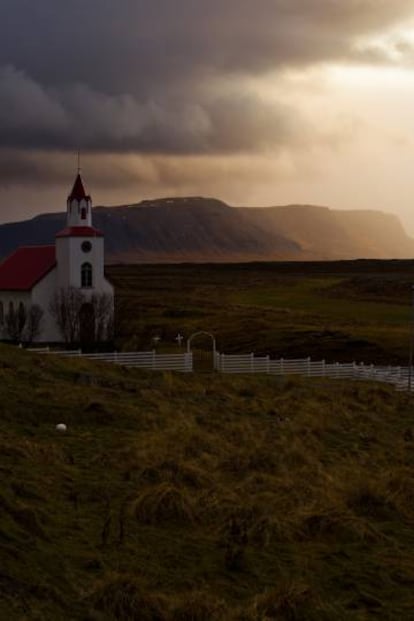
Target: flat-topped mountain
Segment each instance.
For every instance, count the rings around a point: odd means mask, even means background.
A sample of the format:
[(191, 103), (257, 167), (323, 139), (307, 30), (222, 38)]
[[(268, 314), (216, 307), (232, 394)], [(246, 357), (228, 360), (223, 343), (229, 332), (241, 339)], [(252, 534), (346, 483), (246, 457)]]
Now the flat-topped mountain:
[[(296, 205), (260, 208), (231, 207), (220, 200), (197, 197), (144, 201), (138, 204), (113, 207), (96, 207), (93, 213), (94, 225), (105, 233), (106, 254), (108, 263), (125, 262), (219, 262), (289, 260), (324, 260), (366, 258), (410, 258), (414, 256), (414, 240), (407, 235), (396, 216), (378, 211), (341, 211), (310, 205)], [(4, 257), (20, 245), (53, 243), (54, 234), (65, 225), (65, 213), (52, 213), (38, 216), (30, 220), (0, 225), (0, 256)]]

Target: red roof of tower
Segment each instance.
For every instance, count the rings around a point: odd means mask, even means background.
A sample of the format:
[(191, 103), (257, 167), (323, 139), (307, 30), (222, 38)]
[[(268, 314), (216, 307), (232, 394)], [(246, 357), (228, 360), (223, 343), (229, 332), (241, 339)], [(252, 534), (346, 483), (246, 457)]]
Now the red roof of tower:
[(90, 196), (86, 194), (83, 181), (79, 172), (76, 178), (71, 192), (67, 200), (71, 200), (75, 199), (79, 201), (83, 199), (90, 199)]
[(55, 250), (55, 246), (52, 245), (48, 246), (36, 246), (20, 247), (5, 259), (0, 265), (0, 290), (30, 291), (35, 285), (55, 267), (56, 263)]
[(56, 238), (69, 237), (102, 237), (105, 235), (101, 231), (93, 227), (87, 226), (74, 226), (72, 227), (67, 227), (62, 230), (56, 234)]

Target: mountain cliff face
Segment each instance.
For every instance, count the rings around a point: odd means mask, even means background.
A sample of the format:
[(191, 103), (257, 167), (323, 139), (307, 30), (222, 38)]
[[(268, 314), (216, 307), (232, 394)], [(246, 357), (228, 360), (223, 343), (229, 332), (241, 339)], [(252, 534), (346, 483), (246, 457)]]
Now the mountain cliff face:
[[(94, 209), (94, 225), (105, 233), (107, 262), (139, 262), (214, 261), (219, 262), (264, 260), (322, 260), (368, 258), (406, 258), (414, 256), (414, 240), (407, 236), (397, 217), (377, 211), (339, 211), (308, 205), (292, 205), (284, 207), (252, 208), (233, 208), (218, 200), (197, 197), (154, 200), (128, 206), (110, 207), (98, 207)], [(65, 225), (65, 213), (40, 215), (30, 220), (0, 226), (0, 256), (4, 257), (20, 245), (53, 243), (56, 232)]]
[(323, 260), (367, 258), (411, 258), (414, 253), (414, 240), (406, 234), (399, 220), (396, 216), (378, 211), (342, 211), (309, 205), (291, 205), (284, 207), (242, 209), (247, 219), (252, 222), (260, 222), (262, 227), (268, 230), (276, 230), (282, 235), (286, 236), (300, 246), (302, 259)]

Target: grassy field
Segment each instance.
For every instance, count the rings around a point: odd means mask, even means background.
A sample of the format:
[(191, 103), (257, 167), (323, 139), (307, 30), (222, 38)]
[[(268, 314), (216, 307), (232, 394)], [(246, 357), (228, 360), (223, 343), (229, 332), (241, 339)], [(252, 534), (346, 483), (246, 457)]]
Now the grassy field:
[(245, 353), (254, 352), (280, 357), (308, 357), (330, 361), (359, 361), (389, 364), (407, 364), (411, 315), (411, 289), (414, 278), (414, 261), (357, 261), (333, 263), (283, 263), (242, 265), (112, 266), (108, 274), (116, 286), (118, 297), (118, 346), (130, 349), (152, 349), (154, 336), (161, 336), (160, 349), (174, 348), (174, 339), (178, 333), (188, 336), (198, 330), (207, 330), (216, 334), (219, 350), (226, 353)]
[[(168, 373), (146, 373), (82, 361), (45, 358), (9, 347), (0, 346), (1, 410), (0, 618), (9, 620), (261, 621), (412, 620), (414, 605), (414, 415), (409, 397), (384, 386), (322, 381), (297, 381), (263, 377), (179, 376)], [(67, 434), (56, 433), (55, 424), (67, 422)], [(249, 295), (235, 290), (231, 295)]]

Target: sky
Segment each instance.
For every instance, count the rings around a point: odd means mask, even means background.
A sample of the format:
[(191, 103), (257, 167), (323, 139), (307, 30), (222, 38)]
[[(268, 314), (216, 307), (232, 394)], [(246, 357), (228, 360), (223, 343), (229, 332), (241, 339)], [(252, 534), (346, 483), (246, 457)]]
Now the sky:
[(63, 210), (77, 167), (77, 150), (81, 151), (82, 172), (95, 205), (133, 204), (148, 198), (195, 195), (219, 198), (233, 205), (258, 206), (306, 203), (341, 209), (377, 209), (397, 214), (410, 233), (414, 235), (414, 0), (73, 0), (65, 3), (54, 0), (0, 0), (0, 222), (20, 220), (41, 213)]

